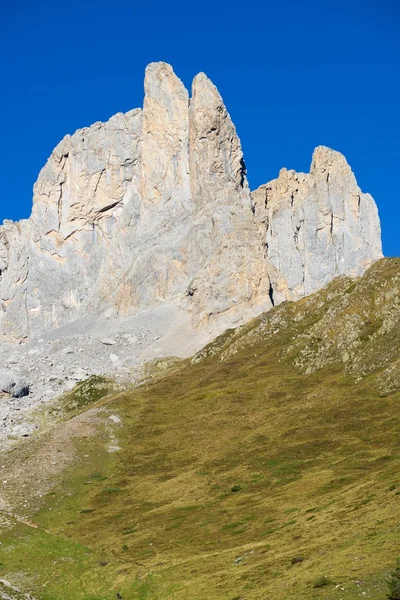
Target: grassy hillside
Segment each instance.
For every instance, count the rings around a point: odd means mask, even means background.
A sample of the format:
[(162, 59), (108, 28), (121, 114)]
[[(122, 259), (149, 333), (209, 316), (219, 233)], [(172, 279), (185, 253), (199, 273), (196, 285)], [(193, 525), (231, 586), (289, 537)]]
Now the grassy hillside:
[(297, 303), (285, 303), (242, 328), (224, 334), (195, 357), (162, 370), (139, 389), (108, 396), (65, 416), (65, 421), (1, 457), (4, 507), (0, 537), (0, 575), (41, 600), (108, 600), (119, 598), (138, 600), (269, 600), (386, 598), (386, 576), (400, 552), (400, 259), (384, 259), (373, 266), (362, 280), (339, 279), (324, 290)]

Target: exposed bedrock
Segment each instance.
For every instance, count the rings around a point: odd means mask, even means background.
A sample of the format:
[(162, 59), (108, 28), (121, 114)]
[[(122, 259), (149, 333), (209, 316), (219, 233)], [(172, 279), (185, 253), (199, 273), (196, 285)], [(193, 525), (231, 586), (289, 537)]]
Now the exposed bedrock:
[(250, 194), (240, 141), (217, 88), (203, 73), (194, 77), (191, 97), (167, 63), (152, 63), (146, 69), (144, 106), (66, 136), (54, 150), (35, 183), (31, 218), (17, 223), (6, 221), (0, 229), (0, 335), (7, 340), (35, 337), (48, 330), (65, 325), (89, 314), (124, 316), (168, 302), (190, 313), (193, 327), (224, 327), (239, 323), (285, 299), (296, 299), (314, 292), (339, 274), (361, 275), (370, 264), (382, 256), (378, 213), (372, 196), (362, 193), (343, 155), (322, 146), (315, 150), (309, 175), (283, 169), (278, 178)]

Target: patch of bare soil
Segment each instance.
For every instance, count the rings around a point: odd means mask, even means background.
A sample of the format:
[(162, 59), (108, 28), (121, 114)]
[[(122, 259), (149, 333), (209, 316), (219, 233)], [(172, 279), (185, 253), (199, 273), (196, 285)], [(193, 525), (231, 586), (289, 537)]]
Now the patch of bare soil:
[(40, 501), (53, 486), (55, 478), (78, 457), (75, 442), (86, 438), (92, 438), (98, 434), (104, 421), (105, 411), (101, 408), (93, 408), (66, 421), (58, 424), (52, 429), (40, 435), (24, 440), (17, 446), (11, 450), (0, 454), (0, 526), (8, 522), (10, 516), (27, 524), (29, 520), (27, 516), (31, 513), (32, 508), (40, 506)]

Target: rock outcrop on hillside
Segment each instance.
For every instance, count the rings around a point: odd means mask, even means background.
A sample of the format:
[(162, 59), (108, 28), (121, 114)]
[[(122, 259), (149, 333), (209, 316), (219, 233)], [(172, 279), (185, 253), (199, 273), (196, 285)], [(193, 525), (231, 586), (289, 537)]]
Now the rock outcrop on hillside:
[(373, 262), (381, 257), (380, 226), (375, 204), (371, 196), (362, 193), (343, 155), (321, 146), (315, 151), (309, 175), (282, 170), (278, 179), (250, 193), (239, 137), (217, 89), (203, 73), (193, 79), (192, 98), (167, 63), (152, 63), (146, 69), (144, 106), (66, 136), (54, 150), (34, 186), (32, 217), (17, 223), (6, 221), (0, 229), (0, 336), (7, 340), (32, 339), (51, 329), (62, 327), (90, 314), (112, 317), (126, 316), (153, 306), (169, 303), (190, 314), (193, 327), (215, 326), (220, 330), (234, 323), (242, 322), (285, 299), (296, 299), (315, 291), (340, 274), (359, 275)]
[(375, 202), (369, 194), (362, 193), (344, 155), (323, 146), (315, 148), (309, 174), (297, 173), (293, 170), (282, 169), (278, 178), (258, 188), (253, 194), (255, 215), (260, 224), (260, 230), (265, 242), (265, 252), (271, 284), (276, 304), (286, 299), (295, 300), (316, 292), (339, 275), (361, 276), (374, 261), (382, 256), (380, 223)]

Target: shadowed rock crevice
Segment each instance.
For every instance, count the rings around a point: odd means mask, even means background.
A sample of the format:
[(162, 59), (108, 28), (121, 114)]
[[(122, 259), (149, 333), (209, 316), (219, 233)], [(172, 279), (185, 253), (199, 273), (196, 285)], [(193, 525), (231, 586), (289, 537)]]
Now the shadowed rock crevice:
[(273, 287), (271, 282), (270, 281), (269, 292), (269, 296), (271, 303), (272, 307), (274, 307), (275, 306), (274, 297)]

